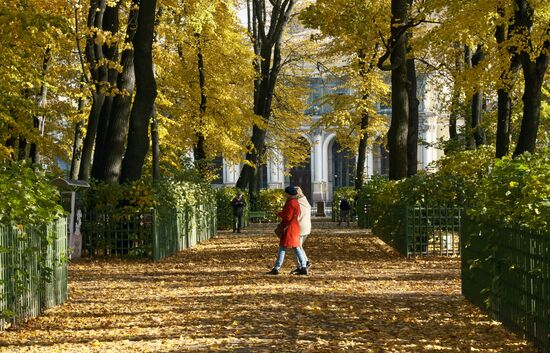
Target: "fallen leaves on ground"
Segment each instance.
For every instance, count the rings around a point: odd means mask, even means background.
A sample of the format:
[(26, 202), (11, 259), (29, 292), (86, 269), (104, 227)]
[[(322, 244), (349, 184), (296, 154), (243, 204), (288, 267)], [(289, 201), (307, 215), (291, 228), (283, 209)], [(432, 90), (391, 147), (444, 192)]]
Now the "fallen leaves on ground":
[(223, 231), (216, 238), (161, 262), (118, 260), (82, 260), (71, 264), (69, 269), (70, 295), (68, 302), (19, 327), (0, 334), (0, 352), (377, 352), (518, 352), (535, 353), (536, 349), (488, 318), (460, 295), (460, 258), (407, 259), (399, 256), (376, 237), (354, 228), (337, 228), (329, 223), (314, 222), (314, 231), (304, 246), (313, 265), (310, 276), (297, 276), (288, 274), (295, 266), (293, 254), (289, 254), (279, 276), (264, 275), (274, 263), (277, 247), (271, 225), (254, 225), (239, 236)]

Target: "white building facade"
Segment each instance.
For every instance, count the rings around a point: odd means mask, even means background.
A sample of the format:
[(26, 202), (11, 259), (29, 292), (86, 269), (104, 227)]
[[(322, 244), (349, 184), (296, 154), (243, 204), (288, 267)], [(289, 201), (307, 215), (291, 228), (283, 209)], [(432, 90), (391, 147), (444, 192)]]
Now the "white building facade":
[[(315, 211), (330, 208), (334, 192), (338, 187), (353, 186), (355, 175), (356, 157), (347, 151), (342, 151), (334, 134), (322, 129), (312, 130), (305, 126), (304, 143), (310, 144), (310, 153), (308, 161), (305, 165), (289, 170), (284, 169), (282, 155), (276, 151), (274, 156), (262, 169), (262, 188), (277, 188), (281, 189), (289, 185), (299, 185), (311, 202)], [(419, 109), (420, 120), (419, 135), (418, 160), (418, 170), (426, 169), (434, 161), (443, 156), (443, 152), (434, 146), (440, 138), (448, 136), (448, 115), (438, 113), (436, 94), (428, 94), (427, 85), (424, 80), (418, 87), (420, 104)], [(387, 176), (388, 172), (388, 164), (387, 153), (382, 146), (376, 144), (368, 148), (364, 172), (365, 179), (377, 175)], [(234, 186), (239, 176), (241, 166), (228, 163), (224, 161), (221, 182), (227, 186)], [(310, 112), (314, 121), (324, 114), (328, 108), (311, 107)], [(321, 93), (313, 87), (310, 101), (314, 102)], [(391, 116), (391, 111), (386, 111), (386, 115)]]

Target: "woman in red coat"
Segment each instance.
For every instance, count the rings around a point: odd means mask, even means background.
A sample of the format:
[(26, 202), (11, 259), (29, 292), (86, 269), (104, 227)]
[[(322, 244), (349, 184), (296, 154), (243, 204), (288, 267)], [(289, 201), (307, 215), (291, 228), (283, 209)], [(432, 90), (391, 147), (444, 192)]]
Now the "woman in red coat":
[(300, 229), (298, 221), (298, 217), (300, 214), (300, 205), (296, 198), (297, 192), (295, 188), (290, 186), (285, 189), (285, 193), (287, 194), (287, 199), (282, 211), (277, 214), (282, 220), (281, 221), (284, 231), (284, 235), (280, 238), (278, 256), (275, 264), (271, 271), (267, 274), (275, 275), (279, 274), (279, 270), (283, 263), (287, 248), (293, 248), (296, 255), (300, 263), (298, 264), (299, 270), (295, 273), (302, 275), (306, 275), (308, 274), (305, 257), (301, 249), (300, 236)]

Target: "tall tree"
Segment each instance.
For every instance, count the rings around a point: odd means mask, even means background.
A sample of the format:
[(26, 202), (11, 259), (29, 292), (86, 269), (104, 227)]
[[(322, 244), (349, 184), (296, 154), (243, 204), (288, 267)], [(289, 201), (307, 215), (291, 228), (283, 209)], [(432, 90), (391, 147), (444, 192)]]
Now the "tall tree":
[(408, 95), (408, 104), (409, 114), (407, 136), (407, 176), (411, 176), (417, 174), (418, 164), (418, 158), (417, 154), (418, 148), (419, 118), (419, 100), (417, 96), (417, 80), (415, 60), (414, 58), (407, 58), (407, 63)]
[[(200, 33), (195, 33), (197, 49), (197, 63), (199, 82), (200, 99), (199, 108), (199, 121), (202, 125), (202, 121), (207, 109), (207, 103), (206, 84), (204, 61)], [(199, 172), (204, 178), (208, 176), (207, 163), (207, 159), (205, 147), (205, 136), (199, 129), (196, 133), (196, 141), (193, 149), (195, 162), (195, 165)]]
[(258, 57), (254, 62), (254, 66), (257, 72), (257, 77), (254, 83), (254, 113), (262, 118), (263, 123), (253, 125), (251, 141), (246, 157), (246, 162), (243, 167), (236, 186), (242, 188), (248, 188), (253, 200), (259, 189), (259, 171), (262, 161), (262, 157), (265, 151), (266, 135), (265, 125), (269, 123), (271, 117), (273, 97), (277, 81), (281, 68), (281, 47), (284, 31), (295, 3), (295, 0), (282, 0), (270, 1), (271, 7), (263, 0), (251, 0), (251, 36), (255, 53)]
[(4, 39), (0, 45), (3, 57), (0, 67), (0, 78), (3, 83), (0, 101), (0, 159), (24, 159), (51, 166), (55, 156), (65, 156), (62, 128), (70, 125), (68, 121), (76, 109), (71, 106), (76, 85), (73, 68), (74, 58), (70, 50), (74, 44), (70, 32), (71, 10), (66, 1), (53, 0), (48, 3), (33, 1), (14, 0), (0, 4), (0, 34)]
[(513, 21), (506, 16), (506, 10), (504, 6), (499, 5), (497, 11), (502, 22), (496, 26), (495, 34), (495, 38), (498, 44), (499, 58), (504, 61), (504, 68), (501, 73), (499, 86), (497, 92), (497, 120), (496, 143), (496, 157), (499, 158), (508, 155), (510, 146), (511, 138), (512, 101), (511, 92), (513, 88), (514, 80), (520, 67), (520, 63), (519, 56), (515, 54), (516, 49), (507, 45), (507, 42), (511, 37), (515, 29), (515, 25)]
[[(416, 64), (413, 51), (411, 45), (412, 32), (410, 30), (407, 35), (408, 54), (406, 63), (407, 69), (408, 91), (408, 105), (409, 113), (408, 120), (407, 143), (407, 175), (410, 176), (417, 174), (418, 162), (418, 155), (417, 157), (418, 145), (419, 119), (419, 105), (420, 103), (417, 96), (417, 75)], [(409, 9), (413, 6), (414, 0), (408, 0)]]
[[(379, 65), (380, 69), (391, 70), (392, 104), (392, 114), (390, 127), (388, 133), (389, 169), (389, 176), (390, 180), (398, 180), (407, 177), (408, 167), (407, 139), (408, 135), (409, 101), (407, 66), (407, 32), (410, 27), (408, 10), (409, 5), (407, 0), (391, 0), (391, 35), (386, 54), (380, 58)], [(384, 64), (389, 56), (390, 62), (389, 66)]]
[[(118, 40), (111, 43), (107, 43), (103, 44), (103, 50), (106, 60), (110, 63), (107, 75), (108, 90), (103, 103), (99, 118), (95, 142), (91, 174), (94, 179), (103, 180), (104, 157), (110, 146), (106, 143), (106, 139), (109, 128), (109, 124), (113, 100), (117, 93), (117, 79), (119, 72), (117, 68), (114, 64), (118, 61)], [(106, 24), (103, 30), (110, 35), (116, 35), (119, 30), (119, 14), (121, 1), (119, 0), (114, 6), (108, 7), (105, 11), (104, 20)], [(131, 5), (138, 5), (136, 1)]]
[(155, 99), (157, 95), (157, 87), (153, 69), (152, 46), (153, 42), (156, 10), (156, 0), (141, 0), (138, 17), (138, 27), (133, 40), (134, 49), (135, 53), (134, 62), (136, 82), (136, 95), (130, 116), (128, 138), (126, 150), (122, 163), (121, 174), (121, 181), (124, 182), (134, 181), (140, 179), (146, 155), (149, 148), (149, 137), (148, 133), (149, 125), (153, 110)]
[[(549, 63), (550, 53), (550, 23), (542, 23), (541, 28), (537, 28), (538, 31), (534, 31), (535, 11), (544, 12), (544, 7), (535, 8), (530, 0), (515, 0), (515, 16), (516, 33), (521, 39), (519, 51), (524, 80), (523, 107), (523, 114), (520, 133), (514, 153), (514, 157), (526, 152), (534, 152), (536, 147), (537, 136), (540, 120), (541, 103), (542, 93), (542, 86)], [(536, 43), (533, 38), (539, 38), (540, 43)]]
[(160, 148), (158, 127), (158, 123), (156, 105), (155, 105), (153, 109), (153, 114), (151, 124), (151, 136), (152, 158), (152, 175), (155, 182), (161, 180), (160, 157)]
[[(100, 116), (105, 96), (106, 85), (108, 81), (108, 68), (105, 62), (105, 56), (103, 50), (103, 44), (101, 38), (97, 36), (103, 33), (103, 27), (108, 28), (112, 25), (103, 19), (107, 7), (106, 0), (91, 0), (89, 6), (87, 23), (88, 31), (86, 42), (85, 51), (91, 77), (95, 87), (92, 93), (92, 105), (88, 119), (86, 134), (83, 145), (79, 175), (79, 179), (86, 180), (90, 179), (92, 163), (93, 152)], [(107, 20), (114, 20), (114, 17), (109, 16)]]
[[(471, 98), (470, 118), (469, 127), (471, 132), (468, 134), (467, 143), (469, 148), (475, 149), (482, 145), (486, 144), (486, 139), (485, 134), (481, 125), (482, 124), (483, 104), (483, 93), (479, 87), (476, 88)], [(465, 46), (465, 59), (466, 63), (469, 68), (476, 68), (484, 58), (484, 53), (481, 45), (477, 45), (475, 52), (472, 53), (470, 46)]]
[[(305, 25), (321, 31), (321, 35), (313, 38), (324, 44), (321, 48), (323, 54), (321, 58), (328, 64), (316, 63), (321, 69), (318, 74), (323, 80), (341, 82), (335, 93), (331, 92), (315, 104), (330, 105), (333, 110), (321, 117), (317, 124), (323, 126), (326, 130), (334, 132), (339, 143), (345, 148), (357, 154), (356, 174), (354, 184), (355, 188), (360, 189), (363, 183), (368, 146), (373, 144), (378, 135), (386, 132), (385, 118), (378, 113), (376, 107), (386, 99), (387, 88), (380, 71), (375, 66), (382, 47), (378, 29), (389, 20), (389, 1), (372, 1), (367, 3), (354, 0), (343, 0), (335, 1), (321, 0), (310, 5), (301, 13), (300, 17)], [(329, 73), (325, 79), (323, 75), (325, 71)], [(366, 23), (365, 18), (372, 19)]]
[(117, 93), (114, 97), (109, 114), (108, 127), (104, 142), (104, 145), (109, 147), (102, 150), (103, 157), (93, 161), (97, 179), (116, 183), (119, 179), (121, 167), (127, 139), (130, 112), (132, 107), (132, 102), (135, 85), (134, 57), (135, 53), (133, 42), (138, 26), (138, 16), (140, 9), (139, 4), (141, 0), (132, 0), (132, 4), (129, 15), (125, 41), (126, 46), (121, 55), (120, 65), (122, 69), (121, 73), (117, 76)]
[(241, 162), (246, 151), (246, 144), (250, 137), (250, 128), (257, 119), (252, 111), (254, 70), (250, 64), (255, 56), (247, 41), (246, 31), (242, 26), (231, 3), (221, 0), (216, 0), (211, 2), (176, 2), (163, 10), (158, 31), (161, 39), (155, 47), (157, 60), (155, 68), (159, 87), (158, 110), (159, 136), (163, 141), (162, 149), (164, 158), (164, 166), (170, 165), (174, 167), (180, 163), (183, 151), (197, 151), (196, 160), (205, 160), (209, 163), (200, 163), (208, 177), (212, 176), (211, 159), (222, 154), (226, 161), (237, 164)]

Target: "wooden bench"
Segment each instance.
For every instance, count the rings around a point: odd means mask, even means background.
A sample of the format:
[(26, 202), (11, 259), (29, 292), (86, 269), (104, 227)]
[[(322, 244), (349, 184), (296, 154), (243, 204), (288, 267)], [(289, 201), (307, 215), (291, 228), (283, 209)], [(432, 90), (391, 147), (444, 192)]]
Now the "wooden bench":
[(248, 216), (250, 222), (254, 221), (252, 220), (256, 220), (260, 223), (267, 218), (267, 212), (265, 211), (249, 211)]

